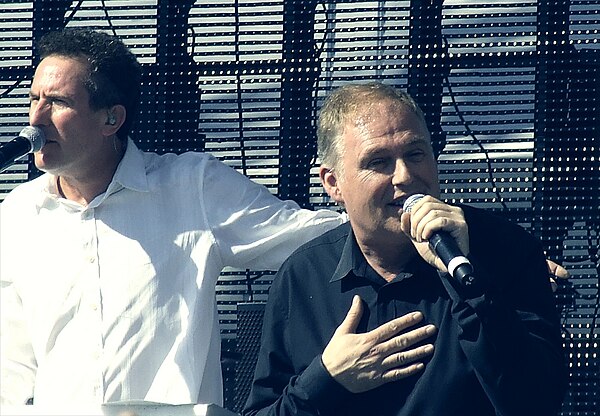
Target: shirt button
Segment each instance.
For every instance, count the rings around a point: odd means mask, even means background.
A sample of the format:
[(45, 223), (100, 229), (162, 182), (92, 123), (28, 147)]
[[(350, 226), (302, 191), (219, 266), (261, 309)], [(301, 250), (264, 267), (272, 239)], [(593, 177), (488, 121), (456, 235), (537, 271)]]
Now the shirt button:
[(90, 257), (89, 260), (90, 263), (95, 263), (96, 259), (95, 257)]

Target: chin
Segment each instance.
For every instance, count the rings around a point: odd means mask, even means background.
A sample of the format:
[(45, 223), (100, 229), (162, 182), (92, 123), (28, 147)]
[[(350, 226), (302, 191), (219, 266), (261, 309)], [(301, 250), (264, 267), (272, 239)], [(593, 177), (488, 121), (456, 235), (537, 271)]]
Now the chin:
[(56, 167), (51, 164), (46, 162), (42, 160), (38, 160), (37, 156), (35, 160), (35, 165), (37, 169), (43, 172), (53, 174), (56, 169)]
[(400, 219), (391, 219), (385, 223), (384, 228), (385, 229), (387, 233), (400, 235), (401, 236), (405, 236), (404, 232), (402, 231), (401, 224), (399, 220)]
[(58, 167), (61, 163), (61, 155), (57, 152), (46, 146), (38, 152), (34, 154), (34, 158), (36, 167), (41, 170), (47, 171)]

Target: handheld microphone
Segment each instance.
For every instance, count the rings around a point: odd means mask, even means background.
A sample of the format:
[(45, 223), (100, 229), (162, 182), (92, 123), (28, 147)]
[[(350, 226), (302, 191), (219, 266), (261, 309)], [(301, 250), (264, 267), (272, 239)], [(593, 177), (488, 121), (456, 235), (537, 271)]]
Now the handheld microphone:
[(0, 146), (0, 172), (1, 172), (16, 162), (16, 160), (28, 153), (39, 151), (44, 145), (46, 141), (44, 133), (39, 127), (28, 126), (23, 128), (17, 137), (11, 141)]
[[(474, 268), (468, 259), (462, 253), (455, 240), (448, 232), (442, 231), (437, 231), (429, 238), (428, 242), (430, 247), (442, 261), (447, 268), (450, 275), (457, 279), (460, 283), (466, 287), (475, 286)], [(403, 211), (410, 212), (414, 204), (425, 196), (422, 194), (413, 194), (403, 203)]]

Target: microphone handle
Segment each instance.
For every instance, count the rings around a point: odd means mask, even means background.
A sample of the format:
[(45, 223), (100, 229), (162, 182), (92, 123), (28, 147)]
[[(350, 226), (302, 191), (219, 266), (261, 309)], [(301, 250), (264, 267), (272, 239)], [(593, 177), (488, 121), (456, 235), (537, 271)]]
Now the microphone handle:
[(443, 231), (438, 231), (432, 235), (429, 240), (429, 244), (431, 248), (440, 258), (452, 276), (465, 286), (470, 286), (474, 284), (475, 280), (473, 274), (474, 270), (470, 262), (462, 253), (457, 244), (455, 239), (449, 234)]
[(0, 148), (0, 172), (1, 172), (10, 166), (15, 163), (15, 160), (24, 155), (28, 153), (33, 147), (31, 142), (27, 138), (21, 137), (17, 137), (11, 141), (2, 145)]

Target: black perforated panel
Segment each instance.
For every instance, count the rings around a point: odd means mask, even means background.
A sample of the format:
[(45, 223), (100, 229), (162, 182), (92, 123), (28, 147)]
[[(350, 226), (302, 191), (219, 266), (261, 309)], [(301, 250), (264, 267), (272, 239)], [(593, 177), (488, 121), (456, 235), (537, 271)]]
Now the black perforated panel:
[[(66, 26), (90, 26), (118, 34), (135, 51), (144, 67), (143, 111), (133, 137), (142, 148), (159, 152), (208, 151), (284, 198), (293, 198), (306, 207), (330, 207), (316, 176), (314, 121), (322, 100), (332, 88), (352, 80), (380, 79), (409, 91), (426, 111), (437, 153), (445, 198), (491, 209), (523, 225), (542, 240), (550, 257), (563, 263), (573, 276), (557, 293), (562, 314), (565, 348), (570, 362), (571, 388), (562, 415), (595, 416), (600, 405), (598, 286), (600, 214), (599, 57), (600, 2), (596, 1), (360, 1), (341, 0), (330, 2), (289, 0), (239, 1), (110, 0), (96, 1), (30, 1), (6, 0), (0, 1), (0, 142), (11, 140), (27, 122), (28, 90), (36, 59), (32, 50), (33, 39), (51, 29)], [(271, 275), (256, 271), (226, 270), (218, 283), (218, 299), (224, 344), (234, 359), (238, 325), (237, 302), (266, 300)], [(16, 185), (38, 174), (25, 160), (0, 175), (0, 200)], [(228, 381), (235, 378), (235, 364)]]

